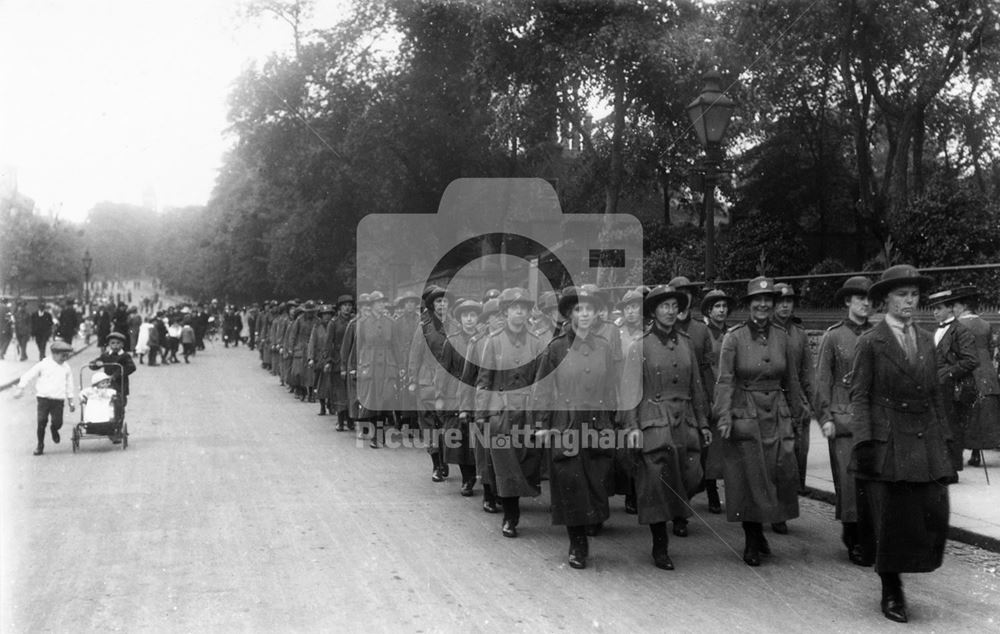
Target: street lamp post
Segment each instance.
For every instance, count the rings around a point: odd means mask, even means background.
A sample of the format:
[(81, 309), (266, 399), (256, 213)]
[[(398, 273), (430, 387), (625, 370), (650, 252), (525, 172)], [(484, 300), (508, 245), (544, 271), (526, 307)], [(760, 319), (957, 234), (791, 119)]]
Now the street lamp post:
[(722, 143), (736, 104), (723, 93), (721, 86), (721, 75), (715, 70), (707, 72), (703, 77), (704, 87), (700, 95), (687, 107), (687, 111), (700, 143), (706, 152), (700, 170), (703, 175), (703, 210), (705, 226), (705, 278), (710, 284), (715, 278), (715, 215), (712, 205), (717, 181), (724, 155), (722, 148)]
[(84, 269), (85, 280), (84, 299), (84, 313), (85, 315), (90, 313), (90, 291), (89, 287), (91, 267), (93, 260), (89, 251), (87, 248), (83, 257), (82, 261)]

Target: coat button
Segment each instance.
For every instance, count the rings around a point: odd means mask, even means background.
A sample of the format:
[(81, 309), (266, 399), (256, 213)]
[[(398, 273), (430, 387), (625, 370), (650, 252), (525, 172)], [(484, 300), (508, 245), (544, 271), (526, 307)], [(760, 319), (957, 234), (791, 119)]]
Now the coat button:
[(590, 373), (591, 371), (592, 370), (588, 367), (584, 369), (585, 374), (586, 373)]
[(770, 362), (770, 358), (764, 357), (763, 360), (765, 363), (769, 363)]
[(908, 408), (908, 404), (906, 403), (902, 403), (901, 405), (904, 409)]
[(678, 384), (678, 378), (675, 377), (672, 381), (672, 383), (676, 384), (677, 382)]

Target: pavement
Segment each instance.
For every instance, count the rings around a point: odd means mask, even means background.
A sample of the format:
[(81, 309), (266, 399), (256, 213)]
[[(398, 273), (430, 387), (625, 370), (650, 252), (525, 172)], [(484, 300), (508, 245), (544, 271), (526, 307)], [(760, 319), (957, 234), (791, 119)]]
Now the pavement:
[[(950, 539), (1000, 553), (1000, 450), (983, 451), (986, 468), (965, 466), (959, 474), (959, 482), (949, 487), (950, 507)], [(811, 490), (810, 497), (834, 504), (835, 496), (830, 463), (828, 444), (817, 424), (810, 431), (810, 446), (807, 465), (806, 486)], [(967, 462), (971, 452), (967, 450), (964, 457)]]
[[(621, 497), (614, 497), (605, 533), (593, 539), (586, 571), (567, 567), (565, 529), (551, 525), (547, 493), (524, 502), (519, 538), (501, 537), (499, 516), (481, 512), (479, 497), (461, 498), (457, 476), (433, 484), (428, 454), (417, 448), (370, 449), (351, 434), (335, 432), (333, 418), (317, 416), (317, 405), (297, 402), (260, 367), (254, 352), (211, 345), (186, 364), (140, 368), (133, 377), (128, 419), (130, 436), (127, 450), (104, 439), (86, 439), (74, 454), (67, 439), (34, 457), (34, 399), (0, 395), (0, 631), (37, 631), (506, 632), (776, 631), (879, 633), (898, 626), (887, 622), (878, 610), (878, 580), (873, 571), (847, 562), (830, 504), (804, 496), (788, 535), (767, 534), (774, 554), (758, 569), (743, 565), (741, 527), (706, 511), (704, 496), (695, 497), (689, 538), (671, 537), (670, 550), (677, 570), (666, 572), (651, 565), (649, 531), (623, 512)], [(943, 567), (931, 574), (904, 575), (912, 632), (979, 632), (1000, 630), (1000, 557), (990, 551), (949, 541)], [(75, 372), (87, 356), (70, 361)]]

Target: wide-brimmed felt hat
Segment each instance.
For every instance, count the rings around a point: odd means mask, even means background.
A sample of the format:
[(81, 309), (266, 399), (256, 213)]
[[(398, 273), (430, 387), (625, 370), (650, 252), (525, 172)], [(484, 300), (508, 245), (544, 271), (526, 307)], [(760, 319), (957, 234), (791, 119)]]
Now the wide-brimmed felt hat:
[[(124, 344), (127, 340), (125, 335), (119, 332), (111, 332), (108, 336), (108, 341), (116, 339), (119, 340)], [(53, 344), (54, 347), (57, 344)], [(58, 343), (60, 342), (55, 342)], [(71, 351), (71, 346), (70, 349)]]
[(525, 305), (530, 309), (535, 303), (525, 289), (518, 287), (508, 288), (503, 290), (497, 299), (501, 310), (506, 310), (506, 308), (515, 303)]
[(559, 295), (554, 291), (546, 291), (539, 297), (538, 306), (539, 310), (543, 312), (559, 307)]
[(669, 299), (676, 299), (678, 303), (678, 310), (682, 313), (688, 309), (689, 301), (687, 294), (669, 285), (660, 285), (653, 288), (646, 296), (643, 301), (643, 311), (644, 315), (651, 315), (659, 304)]
[(559, 312), (564, 318), (568, 317), (574, 306), (581, 302), (590, 302), (594, 308), (596, 310), (605, 303), (605, 298), (584, 285), (580, 287), (571, 286), (563, 289), (558, 302), (558, 308)]
[(616, 305), (616, 309), (622, 310), (626, 305), (634, 303), (642, 304), (644, 297), (642, 291), (637, 288), (627, 291)]
[(354, 297), (350, 294), (343, 294), (338, 297), (336, 301), (336, 307), (339, 308), (342, 304), (349, 303), (354, 303)]
[(499, 297), (501, 293), (500, 289), (492, 288), (485, 291), (483, 297), (483, 301), (484, 303), (491, 299), (494, 299)]
[(685, 276), (678, 276), (669, 281), (667, 285), (677, 290), (694, 293), (695, 292), (702, 288), (703, 285), (699, 283), (693, 283)]
[(429, 310), (433, 310), (436, 299), (443, 297), (447, 298), (450, 302), (454, 297), (443, 288), (436, 285), (430, 285), (423, 293), (424, 306)]
[(312, 300), (308, 300), (300, 307), (303, 312), (314, 312), (318, 311), (318, 307)]
[(886, 269), (881, 275), (879, 280), (873, 284), (869, 290), (869, 297), (874, 301), (879, 301), (892, 290), (901, 286), (915, 286), (923, 293), (933, 284), (932, 278), (922, 275), (914, 266), (907, 264), (899, 264)]
[(776, 293), (775, 301), (783, 299), (791, 299), (797, 302), (799, 297), (794, 288), (790, 285), (786, 283), (776, 283), (774, 286)]
[(758, 296), (767, 295), (775, 298), (779, 295), (779, 291), (775, 287), (773, 279), (762, 276), (759, 276), (749, 281), (747, 287), (747, 291), (742, 299), (743, 303), (748, 303), (751, 298)]
[(394, 303), (396, 306), (400, 306), (407, 301), (412, 300), (418, 305), (421, 303), (421, 299), (415, 292), (411, 291), (406, 291), (396, 298)]
[(388, 300), (385, 295), (380, 291), (376, 290), (369, 293), (369, 302), (374, 303), (380, 301), (384, 302)]
[(361, 293), (358, 298), (357, 305), (361, 306), (362, 305), (371, 305), (371, 298), (370, 294), (366, 293)]
[(582, 291), (587, 291), (597, 298), (600, 303), (598, 309), (603, 308), (610, 308), (610, 297), (607, 291), (594, 284), (584, 284), (577, 287)]
[(491, 315), (498, 313), (500, 310), (500, 306), (498, 298), (492, 298), (483, 303), (483, 310), (480, 316), (481, 319), (485, 319)]
[(872, 284), (871, 280), (864, 276), (854, 276), (847, 279), (841, 288), (837, 290), (834, 296), (835, 301), (839, 303), (848, 297), (858, 295), (867, 297)]
[(733, 297), (728, 295), (724, 290), (718, 289), (713, 289), (708, 292), (701, 301), (700, 308), (700, 312), (705, 316), (718, 301), (725, 301), (728, 309), (731, 312), (737, 300)]
[[(56, 340), (50, 345), (50, 350), (52, 353), (61, 352), (72, 352), (73, 350), (72, 346), (64, 341), (60, 340)], [(114, 335), (118, 335), (121, 336), (120, 333), (112, 333), (109, 338)]]
[(328, 304), (319, 305), (318, 312), (319, 315), (328, 314), (332, 314), (336, 312), (336, 308), (332, 305)]
[(483, 305), (479, 302), (470, 299), (466, 299), (457, 303), (457, 304), (452, 311), (452, 315), (457, 319), (460, 319), (461, 315), (466, 312), (473, 311), (478, 315), (482, 314), (483, 310)]

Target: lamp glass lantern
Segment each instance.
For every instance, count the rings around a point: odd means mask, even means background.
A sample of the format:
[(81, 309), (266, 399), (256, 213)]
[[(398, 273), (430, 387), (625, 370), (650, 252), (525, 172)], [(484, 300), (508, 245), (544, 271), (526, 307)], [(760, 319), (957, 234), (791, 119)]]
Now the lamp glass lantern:
[(687, 106), (687, 111), (700, 143), (706, 149), (719, 146), (724, 138), (736, 105), (730, 98), (723, 93), (721, 86), (721, 75), (716, 71), (709, 71), (703, 76), (704, 88), (697, 98)]

